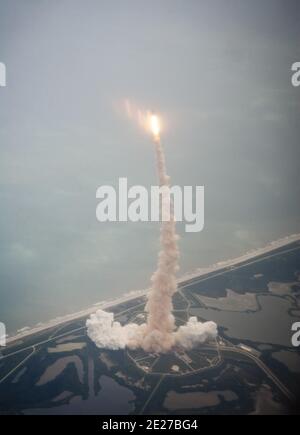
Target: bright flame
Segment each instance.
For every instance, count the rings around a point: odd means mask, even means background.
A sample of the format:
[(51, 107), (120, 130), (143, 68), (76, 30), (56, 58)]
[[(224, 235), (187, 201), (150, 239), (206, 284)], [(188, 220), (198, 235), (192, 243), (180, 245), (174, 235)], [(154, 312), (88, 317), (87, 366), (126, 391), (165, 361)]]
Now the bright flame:
[(157, 141), (160, 139), (161, 127), (161, 121), (159, 117), (153, 111), (143, 109), (138, 106), (133, 102), (128, 99), (124, 100), (124, 108), (128, 118), (135, 122), (143, 129), (148, 133), (152, 133), (154, 140)]
[(160, 131), (160, 126), (159, 119), (157, 115), (152, 114), (150, 118), (150, 122), (151, 130), (153, 134), (156, 138), (159, 137)]

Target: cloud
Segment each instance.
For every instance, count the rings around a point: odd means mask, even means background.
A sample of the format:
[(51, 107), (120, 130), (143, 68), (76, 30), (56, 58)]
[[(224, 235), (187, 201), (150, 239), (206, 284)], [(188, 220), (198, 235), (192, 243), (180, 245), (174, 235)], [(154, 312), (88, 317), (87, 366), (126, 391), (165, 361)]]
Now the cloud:
[[(146, 351), (166, 352), (172, 349), (168, 346), (164, 347), (160, 341), (164, 336), (160, 337), (157, 331), (152, 332), (150, 342), (152, 346), (148, 346), (149, 333), (146, 324), (139, 325), (132, 323), (123, 326), (118, 322), (114, 320), (114, 314), (102, 310), (99, 310), (86, 321), (87, 329), (87, 333), (91, 340), (95, 343), (97, 347), (115, 350), (127, 348), (134, 349), (141, 347)], [(217, 326), (213, 321), (203, 322), (198, 321), (196, 317), (190, 317), (187, 323), (179, 328), (170, 335), (168, 335), (168, 340), (172, 342), (172, 347), (179, 346), (188, 350), (200, 344), (213, 340), (217, 337)], [(157, 339), (157, 346), (152, 345)]]

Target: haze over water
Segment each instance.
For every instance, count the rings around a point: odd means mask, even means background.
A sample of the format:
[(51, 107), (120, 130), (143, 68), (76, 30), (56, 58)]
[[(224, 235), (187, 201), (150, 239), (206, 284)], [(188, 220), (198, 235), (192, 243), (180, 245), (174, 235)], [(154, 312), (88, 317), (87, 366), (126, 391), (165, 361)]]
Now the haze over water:
[(129, 290), (147, 287), (156, 264), (159, 228), (155, 223), (98, 223), (95, 216), (97, 187), (102, 184), (117, 185), (119, 176), (128, 177), (129, 183), (147, 186), (157, 183), (152, 144), (148, 137), (121, 117), (118, 108), (123, 98), (130, 98), (142, 105), (160, 111), (165, 123), (162, 139), (167, 159), (168, 172), (176, 185), (205, 185), (205, 229), (199, 233), (185, 233), (179, 224), (181, 273), (234, 256), (283, 236), (300, 231), (299, 214), (299, 89), (291, 86), (291, 64), (299, 59), (300, 2), (290, 0), (284, 9), (278, 0), (244, 2), (202, 1), (163, 1), (141, 2), (133, 0), (118, 2), (81, 1), (41, 2), (23, 2), (1, 1), (0, 28), (0, 60), (7, 66), (7, 86), (0, 89), (0, 321), (5, 322), (9, 331), (81, 309), (109, 297), (121, 295)]

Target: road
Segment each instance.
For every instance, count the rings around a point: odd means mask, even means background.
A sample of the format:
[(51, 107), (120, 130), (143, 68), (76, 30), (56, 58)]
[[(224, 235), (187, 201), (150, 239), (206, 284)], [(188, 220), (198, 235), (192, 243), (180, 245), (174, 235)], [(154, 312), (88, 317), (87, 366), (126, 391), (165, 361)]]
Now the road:
[(209, 276), (205, 276), (202, 278), (197, 279), (197, 277), (190, 282), (186, 284), (180, 286), (181, 290), (195, 284), (205, 281), (209, 279), (229, 273), (262, 261), (268, 259), (290, 252), (297, 251), (295, 250), (300, 250), (300, 246), (294, 248), (282, 251), (272, 254), (263, 257), (258, 259), (249, 261), (241, 265), (229, 266), (226, 269), (219, 272), (210, 274)]
[(4, 376), (0, 379), (0, 385), (3, 382), (12, 374), (28, 360), (36, 351), (35, 347), (33, 345), (32, 350), (33, 351), (18, 364), (12, 369)]
[(256, 356), (250, 352), (245, 350), (238, 347), (224, 346), (220, 345), (219, 348), (221, 352), (226, 351), (228, 351), (241, 354), (248, 357), (254, 361), (260, 368), (273, 382), (289, 400), (293, 402), (296, 398), (295, 397), (285, 386), (276, 376), (263, 362), (263, 361)]
[[(188, 287), (193, 284), (207, 280), (211, 278), (246, 266), (260, 261), (265, 258), (271, 258), (289, 252), (300, 249), (300, 246), (290, 249), (283, 250), (269, 255), (265, 255), (270, 251), (275, 250), (296, 242), (300, 240), (300, 235), (295, 235), (289, 239), (291, 240), (278, 241), (275, 243), (265, 248), (259, 249), (251, 254), (250, 252), (251, 259), (245, 260), (243, 256), (229, 261), (229, 264), (221, 264), (211, 271), (199, 272), (199, 275), (190, 278), (186, 277), (181, 278), (178, 282), (179, 288), (183, 289)], [(116, 300), (96, 304), (92, 307), (86, 310), (66, 316), (62, 318), (48, 322), (49, 323), (38, 327), (34, 327), (29, 330), (7, 339), (7, 343), (12, 343), (17, 340), (25, 338), (38, 332), (41, 332), (63, 324), (67, 322), (75, 321), (81, 318), (86, 317), (98, 309), (108, 309), (119, 304), (129, 302), (137, 298), (142, 297), (147, 295), (148, 289), (137, 292), (139, 294), (129, 294), (122, 296)], [(202, 278), (198, 276), (203, 274)]]
[[(12, 370), (1, 378), (0, 379), (0, 385), (4, 381), (21, 366), (38, 350), (36, 348), (49, 343), (65, 336), (70, 335), (74, 333), (79, 331), (86, 330), (86, 326), (81, 327), (73, 329), (61, 334), (57, 335), (56, 336), (57, 332), (63, 328), (63, 326), (68, 326), (69, 322), (67, 324), (61, 325), (50, 334), (49, 338), (23, 348), (0, 357), (0, 362), (3, 360), (12, 356), (30, 349), (32, 349), (32, 352), (12, 369)], [(116, 314), (115, 319), (122, 315), (129, 311), (137, 308), (144, 305), (144, 303), (138, 304), (134, 306), (124, 310)]]
[(148, 398), (142, 408), (140, 412), (138, 413), (141, 415), (143, 415), (147, 407), (154, 396), (154, 395), (158, 389), (160, 385), (164, 379), (165, 378), (165, 374), (162, 374), (157, 383), (151, 392)]
[[(184, 281), (179, 287), (179, 292), (186, 301), (187, 302), (187, 306), (186, 310), (188, 311), (190, 307), (190, 300), (184, 295), (184, 290), (192, 285), (205, 281), (209, 279), (229, 273), (233, 270), (237, 270), (270, 258), (300, 249), (300, 245), (294, 248), (284, 250), (245, 262), (243, 264), (227, 267), (220, 271), (213, 272), (201, 277), (196, 277), (185, 284)], [(0, 384), (4, 381), (29, 359), (37, 350), (36, 348), (51, 342), (55, 340), (79, 331), (86, 330), (85, 326), (73, 329), (61, 334), (56, 335), (58, 331), (62, 329), (72, 321), (69, 320), (65, 322), (58, 324), (56, 329), (50, 334), (49, 338), (29, 346), (19, 349), (1, 357), (0, 356), (0, 361), (27, 350), (31, 348), (32, 352), (28, 355), (8, 373), (0, 379)], [(219, 350), (224, 352), (229, 351), (245, 355), (254, 361), (274, 383), (289, 400), (293, 400), (295, 399), (293, 395), (274, 374), (261, 360), (250, 352), (236, 347), (226, 346), (219, 346)], [(121, 312), (115, 315), (116, 318), (132, 310), (144, 305), (144, 301)], [(134, 299), (134, 296), (121, 298), (117, 303), (104, 305), (110, 307)], [(161, 374), (161, 382), (167, 374)], [(142, 296), (139, 294), (136, 298), (140, 298)], [(95, 312), (98, 307), (94, 307)], [(201, 371), (201, 370), (198, 369), (194, 372)], [(53, 326), (51, 330), (55, 327)]]

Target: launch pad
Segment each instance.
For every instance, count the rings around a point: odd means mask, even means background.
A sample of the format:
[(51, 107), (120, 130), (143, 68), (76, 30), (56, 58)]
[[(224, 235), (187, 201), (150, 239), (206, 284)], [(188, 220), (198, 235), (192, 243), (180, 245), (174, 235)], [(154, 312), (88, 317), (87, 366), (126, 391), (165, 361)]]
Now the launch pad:
[[(166, 353), (153, 353), (147, 352), (140, 348), (135, 350), (126, 349), (125, 353), (129, 363), (134, 365), (138, 370), (143, 372), (148, 375), (154, 375), (181, 376), (185, 376), (217, 368), (223, 361), (219, 346), (219, 337), (208, 342), (198, 345), (190, 350), (183, 349), (181, 346), (176, 346), (170, 351)], [(193, 300), (188, 297), (179, 290), (173, 297), (173, 304), (174, 308), (173, 313), (176, 323), (177, 328), (186, 323), (190, 316), (189, 309), (194, 305)], [(132, 323), (141, 324), (145, 322), (148, 314), (142, 308), (136, 311), (132, 315), (128, 317), (127, 321)]]
[[(289, 286), (289, 298), (275, 294), (269, 289), (268, 284), (275, 281), (279, 284), (294, 283), (299, 271), (300, 246), (298, 241), (294, 241), (288, 246), (284, 245), (262, 255), (254, 260), (254, 256), (232, 267), (228, 266), (181, 284), (173, 299), (173, 312), (177, 328), (186, 323), (189, 317), (197, 315), (202, 322), (213, 314), (217, 317), (223, 315), (218, 337), (206, 343), (196, 345), (191, 351), (175, 346), (171, 352), (158, 354), (140, 349), (134, 351), (126, 349), (112, 350), (96, 347), (86, 335), (86, 316), (90, 313), (57, 323), (9, 342), (2, 352), (0, 376), (0, 412), (56, 414), (85, 412), (99, 414), (99, 409), (107, 414), (130, 413), (154, 415), (165, 415), (169, 410), (173, 413), (207, 414), (252, 413), (256, 409), (257, 397), (267, 397), (270, 404), (285, 411), (288, 403), (296, 403), (297, 385), (291, 381), (293, 373), (286, 365), (288, 371), (278, 371), (278, 354), (287, 351), (288, 342), (274, 343), (273, 331), (265, 330), (260, 314), (270, 315), (269, 306), (274, 320), (285, 314), (285, 324), (290, 325), (293, 318), (293, 312), (299, 310), (298, 295), (299, 286)], [(117, 321), (124, 325), (131, 323), (142, 324), (146, 322), (145, 295), (139, 295), (133, 298), (123, 298), (110, 307)], [(253, 294), (260, 303), (255, 311), (250, 309), (248, 292)], [(226, 291), (231, 284), (236, 295), (244, 295), (243, 299), (233, 296)], [(249, 325), (257, 326), (255, 333), (249, 342)], [(242, 323), (243, 329), (232, 328), (237, 320)], [(279, 336), (283, 324), (275, 325)], [(280, 276), (278, 264), (285, 264)], [(289, 352), (294, 352), (290, 344)]]
[(217, 368), (222, 362), (222, 357), (219, 351), (219, 346), (217, 340), (207, 343), (206, 343), (188, 351), (180, 347), (176, 347), (171, 351), (167, 353), (163, 353), (159, 354), (146, 352), (141, 349), (135, 350), (127, 350), (126, 354), (129, 361), (136, 366), (137, 369), (149, 375), (185, 376)]

